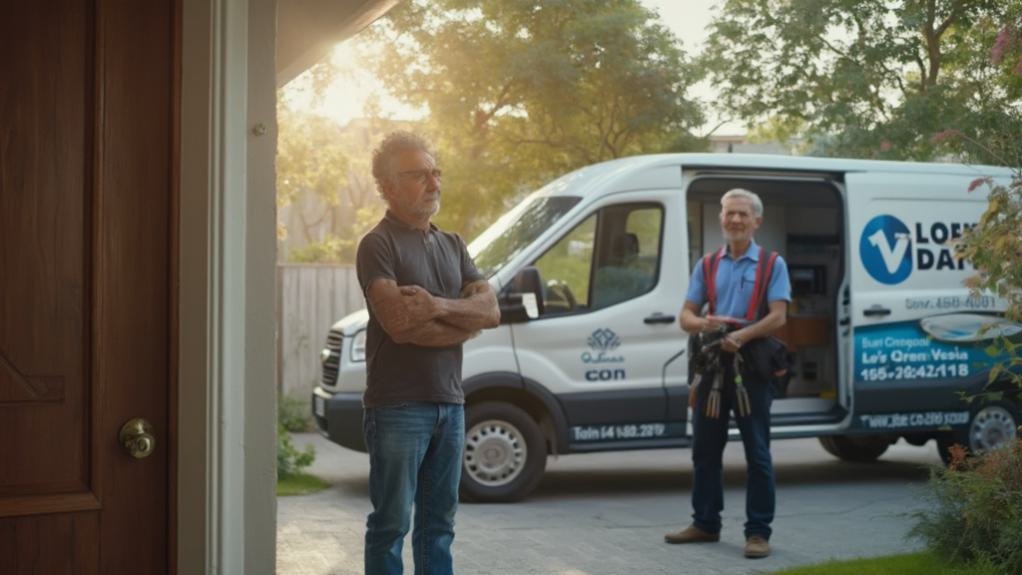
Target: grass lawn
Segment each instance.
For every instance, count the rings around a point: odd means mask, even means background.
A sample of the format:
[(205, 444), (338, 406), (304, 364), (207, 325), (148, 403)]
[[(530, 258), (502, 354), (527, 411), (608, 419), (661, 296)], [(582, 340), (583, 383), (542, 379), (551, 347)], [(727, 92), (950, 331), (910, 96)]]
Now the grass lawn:
[(312, 494), (325, 489), (331, 485), (313, 475), (301, 473), (299, 474), (278, 479), (277, 488), (277, 496), (287, 496)]
[(948, 565), (935, 555), (924, 552), (920, 553), (843, 561), (833, 561), (812, 566), (793, 568), (775, 572), (775, 575), (996, 575), (994, 571), (987, 570), (958, 568)]

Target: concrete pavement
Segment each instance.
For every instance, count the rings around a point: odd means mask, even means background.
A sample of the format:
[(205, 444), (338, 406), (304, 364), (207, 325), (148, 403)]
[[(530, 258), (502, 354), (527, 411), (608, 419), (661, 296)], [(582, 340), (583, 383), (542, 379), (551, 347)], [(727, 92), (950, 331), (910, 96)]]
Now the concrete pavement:
[[(912, 525), (911, 513), (923, 507), (928, 466), (940, 464), (933, 444), (918, 448), (899, 442), (874, 465), (840, 462), (824, 452), (815, 439), (775, 441), (773, 447), (778, 488), (772, 556), (758, 561), (742, 558), (744, 510), (744, 462), (741, 443), (732, 442), (725, 453), (726, 495), (721, 543), (679, 546), (663, 544), (663, 534), (689, 524), (691, 477), (690, 451), (682, 449), (564, 456), (549, 460), (546, 474), (535, 493), (524, 502), (513, 504), (462, 504), (459, 508), (454, 548), (456, 573), (467, 575), (551, 574), (579, 575), (759, 573), (832, 559), (882, 555), (917, 550), (921, 544), (905, 538)], [(278, 572), (284, 575), (361, 574), (364, 521), (370, 509), (368, 498), (368, 456), (333, 445), (316, 434), (299, 434), (296, 445), (315, 444), (318, 457), (311, 471), (334, 485), (320, 494), (278, 499)], [(408, 536), (404, 549), (406, 573), (413, 573)]]

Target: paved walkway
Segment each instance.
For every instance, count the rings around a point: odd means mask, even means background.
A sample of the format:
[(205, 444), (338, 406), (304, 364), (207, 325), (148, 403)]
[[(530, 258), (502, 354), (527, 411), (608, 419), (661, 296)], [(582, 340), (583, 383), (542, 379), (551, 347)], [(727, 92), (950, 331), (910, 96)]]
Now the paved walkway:
[[(911, 513), (923, 507), (927, 466), (940, 463), (933, 444), (919, 448), (897, 443), (876, 464), (853, 464), (837, 461), (822, 450), (816, 439), (776, 441), (773, 448), (778, 479), (778, 513), (774, 523), (773, 556), (753, 561), (742, 558), (744, 510), (744, 462), (740, 443), (731, 443), (725, 455), (726, 489), (723, 538), (719, 544), (678, 546), (663, 544), (663, 534), (688, 524), (692, 478), (689, 450), (672, 450), (564, 456), (549, 462), (546, 475), (535, 493), (524, 502), (504, 505), (462, 504), (459, 509), (454, 553), (458, 575), (502, 574), (608, 575), (761, 573), (830, 559), (882, 555), (916, 550), (921, 545), (905, 538), (912, 524)], [(364, 519), (370, 509), (367, 492), (368, 456), (347, 450), (312, 434), (296, 436), (296, 445), (315, 444), (318, 456), (312, 471), (332, 484), (333, 488), (311, 496), (281, 498), (278, 502), (278, 530), (277, 571), (283, 575), (361, 574)], [(406, 572), (411, 574), (410, 536), (405, 545)]]

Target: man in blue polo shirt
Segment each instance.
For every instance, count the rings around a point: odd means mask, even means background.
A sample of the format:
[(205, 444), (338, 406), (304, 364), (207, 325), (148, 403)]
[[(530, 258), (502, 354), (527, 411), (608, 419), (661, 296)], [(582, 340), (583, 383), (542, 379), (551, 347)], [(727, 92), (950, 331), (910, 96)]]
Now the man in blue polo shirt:
[(743, 415), (737, 405), (734, 366), (734, 356), (743, 346), (756, 339), (768, 336), (784, 325), (791, 294), (786, 264), (782, 258), (776, 257), (766, 291), (767, 313), (756, 320), (747, 320), (747, 311), (757, 285), (757, 263), (768, 254), (757, 245), (752, 237), (763, 221), (763, 204), (756, 194), (744, 189), (733, 189), (722, 195), (720, 221), (726, 244), (714, 270), (715, 313), (701, 318), (700, 311), (709, 298), (703, 263), (698, 262), (694, 270), (680, 319), (681, 328), (691, 334), (713, 331), (727, 325), (730, 330), (721, 343), (720, 363), (723, 368), (719, 416), (707, 416), (706, 405), (711, 392), (710, 382), (705, 380), (696, 387), (693, 414), (693, 447), (694, 483), (692, 497), (694, 523), (679, 532), (666, 534), (667, 543), (717, 542), (720, 538), (723, 485), (722, 458), (728, 435), (729, 414), (733, 407), (745, 450), (748, 471), (744, 555), (750, 558), (767, 557), (770, 552), (769, 541), (775, 506), (774, 474), (769, 446), (770, 416), (773, 389), (768, 379), (743, 369), (743, 385), (748, 395), (748, 413)]

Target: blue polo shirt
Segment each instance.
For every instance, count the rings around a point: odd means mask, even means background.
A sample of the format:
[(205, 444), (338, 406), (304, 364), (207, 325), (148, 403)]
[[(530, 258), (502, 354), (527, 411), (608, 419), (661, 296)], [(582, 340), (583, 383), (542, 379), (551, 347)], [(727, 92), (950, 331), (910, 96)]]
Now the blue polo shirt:
[[(735, 261), (728, 248), (718, 264), (716, 275), (716, 305), (715, 314), (741, 319), (745, 317), (755, 284), (756, 270), (761, 248), (752, 240), (750, 247)], [(783, 258), (779, 254), (775, 261), (766, 297), (768, 302), (783, 300), (791, 302), (791, 290), (787, 267)], [(706, 283), (704, 278), (702, 257), (695, 264), (686, 298), (686, 300), (701, 307), (707, 302)], [(763, 256), (769, 256), (768, 251)]]

